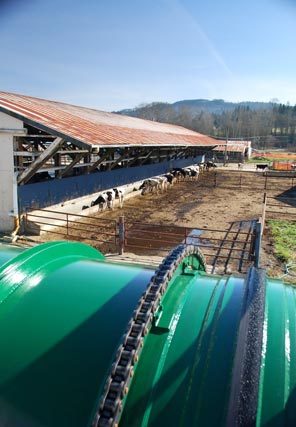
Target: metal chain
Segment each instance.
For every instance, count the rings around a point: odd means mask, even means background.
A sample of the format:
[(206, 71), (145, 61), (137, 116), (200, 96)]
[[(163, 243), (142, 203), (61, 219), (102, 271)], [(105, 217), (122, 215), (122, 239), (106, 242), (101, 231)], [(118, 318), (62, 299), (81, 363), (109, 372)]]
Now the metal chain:
[(149, 331), (153, 322), (154, 314), (157, 310), (161, 299), (171, 279), (177, 268), (184, 259), (191, 255), (196, 255), (204, 269), (206, 264), (202, 254), (197, 246), (182, 244), (172, 250), (159, 266), (149, 283), (146, 290), (139, 301), (138, 305), (128, 325), (127, 330), (119, 347), (109, 375), (106, 381), (102, 397), (97, 411), (92, 424), (93, 427), (117, 427), (119, 422), (123, 407), (123, 400), (127, 394), (134, 372), (134, 366), (138, 360), (142, 350), (144, 337)]

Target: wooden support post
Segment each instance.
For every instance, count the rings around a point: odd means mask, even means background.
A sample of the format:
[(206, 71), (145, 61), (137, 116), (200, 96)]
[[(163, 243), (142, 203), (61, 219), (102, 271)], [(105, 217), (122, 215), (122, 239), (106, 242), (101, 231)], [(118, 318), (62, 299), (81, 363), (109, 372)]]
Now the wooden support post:
[(77, 154), (69, 165), (68, 165), (63, 169), (59, 171), (58, 172), (58, 178), (61, 178), (69, 172), (85, 155), (85, 153), (79, 153), (81, 154)]
[(151, 157), (152, 153), (156, 150), (151, 150), (145, 157), (145, 158), (141, 160), (140, 165), (140, 166), (144, 164), (149, 157)]
[(57, 137), (46, 150), (43, 151), (31, 164), (28, 168), (19, 175), (17, 183), (19, 184), (23, 184), (29, 180), (47, 161), (50, 158), (56, 153), (64, 142), (63, 138)]
[(136, 155), (135, 156), (132, 160), (127, 162), (127, 167), (130, 167), (136, 163), (139, 158), (143, 155), (144, 155), (145, 151), (146, 150), (140, 150), (138, 154)]
[(107, 150), (107, 152), (97, 160), (90, 166), (88, 167), (87, 172), (88, 173), (92, 172), (95, 169), (103, 162), (107, 159), (108, 159), (111, 154), (112, 154), (113, 150)]
[(117, 159), (111, 164), (109, 166), (109, 170), (111, 170), (125, 158), (128, 156), (128, 149), (126, 148), (121, 156)]

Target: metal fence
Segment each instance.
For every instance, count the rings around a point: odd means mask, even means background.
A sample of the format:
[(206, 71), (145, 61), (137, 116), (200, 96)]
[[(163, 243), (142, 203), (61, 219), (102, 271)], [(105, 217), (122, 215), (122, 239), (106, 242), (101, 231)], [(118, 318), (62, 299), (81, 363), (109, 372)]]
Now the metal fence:
[(157, 224), (126, 221), (124, 217), (120, 217), (118, 221), (83, 215), (46, 210), (25, 213), (24, 219), (25, 235), (39, 235), (41, 241), (59, 237), (68, 240), (85, 241), (105, 253), (120, 253), (128, 252), (138, 255), (159, 255), (163, 256), (180, 243), (200, 246), (205, 256), (207, 263), (212, 273), (221, 273), (230, 271), (238, 271), (245, 272), (257, 257), (256, 248), (256, 221), (240, 221), (231, 223), (227, 229), (218, 229), (182, 227), (171, 225)]
[(227, 229), (219, 229), (180, 227), (170, 225), (130, 222), (124, 222), (123, 217), (121, 220), (124, 235), (122, 243), (122, 251), (131, 252), (140, 255), (145, 255), (164, 254), (180, 243), (195, 245), (201, 248), (213, 273), (218, 272), (227, 272), (229, 269), (237, 271), (246, 271), (247, 267), (255, 260), (255, 225), (256, 221), (240, 221), (231, 223)]
[(250, 191), (260, 191), (267, 192), (274, 191), (275, 188), (280, 191), (286, 190), (296, 185), (296, 172), (277, 173), (263, 172), (250, 172), (246, 173), (244, 172), (234, 171), (230, 174), (225, 171), (212, 171), (198, 181), (199, 186), (215, 188), (221, 188), (234, 189), (238, 190), (243, 189)]
[(26, 235), (42, 235), (40, 236), (50, 235), (54, 238), (58, 237), (68, 240), (86, 241), (96, 247), (102, 247), (105, 252), (115, 252), (119, 250), (118, 227), (117, 221), (95, 217), (43, 209), (31, 212), (27, 212), (24, 216), (24, 227)]
[(262, 210), (263, 224), (265, 223), (265, 220), (271, 219), (292, 221), (296, 221), (296, 197), (288, 197), (283, 195), (279, 195), (275, 197), (272, 197), (265, 193), (263, 199), (263, 206)]

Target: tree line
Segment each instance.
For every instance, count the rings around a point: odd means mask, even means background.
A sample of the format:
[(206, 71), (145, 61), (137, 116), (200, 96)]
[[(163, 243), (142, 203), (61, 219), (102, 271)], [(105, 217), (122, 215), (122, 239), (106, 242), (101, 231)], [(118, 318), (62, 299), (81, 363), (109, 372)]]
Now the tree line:
[(179, 125), (201, 133), (221, 138), (238, 139), (252, 139), (254, 147), (261, 148), (269, 148), (273, 147), (282, 148), (286, 148), (290, 150), (296, 151), (296, 105), (292, 106), (283, 104), (270, 104), (270, 108), (252, 109), (248, 106), (239, 105), (231, 111), (224, 111), (220, 113), (214, 113), (203, 110), (197, 111), (185, 105), (176, 108), (175, 104), (159, 103), (144, 104), (132, 110), (126, 110), (122, 113), (133, 116), (155, 121)]

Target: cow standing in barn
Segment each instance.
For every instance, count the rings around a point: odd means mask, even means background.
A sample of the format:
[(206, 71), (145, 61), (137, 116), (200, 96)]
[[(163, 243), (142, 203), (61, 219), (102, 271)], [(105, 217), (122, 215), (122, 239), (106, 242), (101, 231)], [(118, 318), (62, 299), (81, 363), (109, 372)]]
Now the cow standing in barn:
[(205, 164), (206, 171), (208, 171), (212, 169), (217, 167), (217, 166), (214, 162), (210, 161), (207, 161)]
[(101, 210), (105, 210), (107, 206), (107, 194), (105, 193), (101, 193), (97, 198), (97, 199), (91, 202), (91, 207), (98, 205)]
[(172, 185), (176, 183), (177, 182), (177, 178), (171, 173), (168, 173), (164, 175), (166, 177), (168, 184)]
[(114, 188), (113, 190), (115, 194), (115, 198), (119, 200), (119, 205), (122, 210), (123, 205), (124, 195), (124, 191), (122, 190), (117, 189), (119, 188)]
[(158, 193), (158, 192), (160, 189), (160, 183), (156, 180), (151, 178), (144, 181), (139, 188), (141, 191), (142, 189), (141, 195), (144, 195), (150, 192), (152, 193), (154, 192)]
[(107, 206), (109, 209), (113, 209), (113, 206), (115, 198), (115, 191), (113, 190), (111, 190), (106, 192), (107, 196)]

